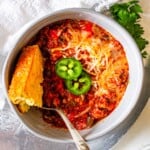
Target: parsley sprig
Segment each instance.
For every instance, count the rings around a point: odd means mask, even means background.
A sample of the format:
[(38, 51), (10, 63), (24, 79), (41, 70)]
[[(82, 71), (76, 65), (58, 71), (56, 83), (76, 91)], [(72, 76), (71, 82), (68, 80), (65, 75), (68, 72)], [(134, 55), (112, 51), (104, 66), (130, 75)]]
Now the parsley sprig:
[(129, 32), (134, 39), (138, 46), (140, 50), (143, 57), (145, 59), (148, 54), (144, 49), (148, 43), (148, 41), (142, 37), (144, 30), (142, 26), (140, 25), (139, 21), (141, 17), (140, 14), (143, 12), (138, 0), (131, 0), (131, 1), (123, 3), (117, 3), (111, 6), (110, 9), (111, 14), (113, 18)]

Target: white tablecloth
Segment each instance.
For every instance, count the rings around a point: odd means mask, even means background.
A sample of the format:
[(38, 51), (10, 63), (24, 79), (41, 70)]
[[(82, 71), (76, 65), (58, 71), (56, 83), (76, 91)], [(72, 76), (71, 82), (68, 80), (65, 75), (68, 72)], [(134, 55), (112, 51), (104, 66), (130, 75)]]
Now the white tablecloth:
[[(0, 0), (0, 53), (5, 56), (9, 49), (9, 48), (13, 43), (14, 38), (17, 36), (19, 30), (31, 21), (41, 17), (56, 10), (73, 7), (91, 7), (95, 2), (99, 2), (100, 0), (58, 0)], [(3, 102), (0, 98), (0, 150), (31, 150), (29, 149), (35, 150), (39, 150), (43, 149), (44, 150), (51, 149), (55, 150), (59, 149), (70, 150), (74, 149), (74, 146), (70, 144), (70, 145), (65, 146), (61, 144), (57, 144), (57, 146), (52, 143), (47, 144), (46, 141), (37, 138), (29, 133), (16, 118), (9, 109), (9, 107), (6, 103), (3, 109)], [(112, 150), (143, 150), (150, 149), (150, 108), (150, 104), (149, 100), (146, 106), (141, 114), (137, 120), (133, 125), (123, 137), (119, 139), (118, 143), (113, 146)], [(142, 15), (141, 23), (144, 28), (145, 32), (144, 37), (150, 41), (150, 31), (149, 27), (150, 23), (150, 5), (149, 0), (142, 0), (140, 3), (143, 8), (144, 12)], [(146, 48), (147, 51), (150, 52), (150, 44)], [(110, 2), (114, 2), (118, 0), (106, 0)], [(148, 59), (145, 62), (145, 64), (149, 64)], [(92, 146), (94, 150), (94, 146), (92, 145)], [(103, 4), (103, 0), (101, 4)], [(29, 143), (30, 140), (30, 145)]]

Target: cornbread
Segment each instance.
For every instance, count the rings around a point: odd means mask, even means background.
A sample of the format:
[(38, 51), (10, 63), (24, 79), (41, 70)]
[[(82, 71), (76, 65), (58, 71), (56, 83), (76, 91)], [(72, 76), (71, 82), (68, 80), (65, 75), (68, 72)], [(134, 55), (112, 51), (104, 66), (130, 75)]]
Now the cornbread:
[(13, 104), (16, 104), (21, 112), (26, 112), (29, 110), (30, 106), (34, 106), (41, 107), (42, 105), (42, 101), (43, 89), (41, 85), (41, 84), (43, 80), (43, 60), (41, 52), (37, 44), (32, 46), (29, 46), (24, 48), (20, 56), (15, 69), (11, 82), (9, 89), (9, 97)]

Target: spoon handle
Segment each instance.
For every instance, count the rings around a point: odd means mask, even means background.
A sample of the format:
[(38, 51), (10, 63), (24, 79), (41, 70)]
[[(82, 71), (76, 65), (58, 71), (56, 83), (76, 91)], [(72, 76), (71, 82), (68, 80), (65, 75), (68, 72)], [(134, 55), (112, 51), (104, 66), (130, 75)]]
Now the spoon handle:
[(83, 138), (79, 133), (74, 127), (68, 119), (62, 110), (58, 109), (56, 109), (56, 110), (62, 118), (63, 119), (71, 134), (72, 138), (73, 138), (76, 145), (78, 149), (79, 150), (90, 150), (89, 147)]

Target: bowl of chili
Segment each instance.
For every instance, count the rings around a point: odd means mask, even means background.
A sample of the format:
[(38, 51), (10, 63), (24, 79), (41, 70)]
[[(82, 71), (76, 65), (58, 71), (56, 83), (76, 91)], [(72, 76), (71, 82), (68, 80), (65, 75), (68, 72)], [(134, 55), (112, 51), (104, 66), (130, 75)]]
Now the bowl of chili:
[(6, 59), (3, 71), (3, 84), (7, 99), (13, 111), (18, 117), (27, 127), (31, 132), (42, 138), (53, 141), (64, 142), (72, 142), (71, 137), (66, 129), (64, 124), (56, 113), (46, 111), (42, 112), (37, 109), (32, 109), (25, 114), (20, 113), (16, 106), (11, 103), (9, 99), (8, 92), (10, 82), (12, 74), (12, 69), (16, 62), (16, 59), (21, 52), (21, 49), (26, 46), (35, 44), (39, 46), (42, 52), (44, 61), (44, 79), (42, 85), (44, 90), (43, 99), (43, 105), (47, 107), (61, 107), (64, 111), (71, 122), (80, 132), (83, 137), (87, 140), (92, 140), (108, 133), (126, 119), (132, 111), (137, 103), (142, 91), (144, 76), (144, 71), (142, 59), (138, 49), (134, 41), (124, 29), (113, 20), (101, 14), (85, 9), (73, 8), (75, 9), (67, 9), (56, 12), (46, 16), (33, 23), (22, 33)]

